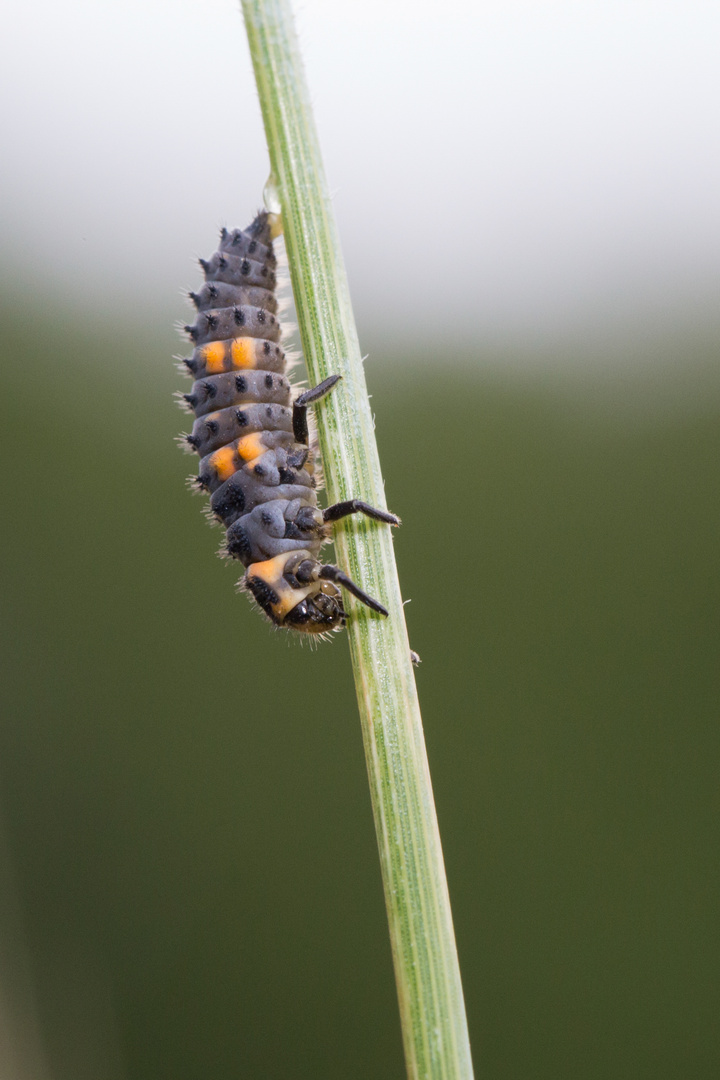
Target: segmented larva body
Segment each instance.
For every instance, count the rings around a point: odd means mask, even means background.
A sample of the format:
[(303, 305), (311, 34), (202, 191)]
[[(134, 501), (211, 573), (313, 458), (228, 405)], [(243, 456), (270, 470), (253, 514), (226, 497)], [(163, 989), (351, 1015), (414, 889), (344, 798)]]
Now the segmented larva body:
[(316, 635), (344, 626), (346, 618), (339, 586), (346, 588), (375, 611), (387, 616), (385, 608), (359, 589), (338, 567), (318, 561), (319, 549), (330, 537), (333, 522), (358, 510), (388, 524), (399, 525), (399, 518), (354, 499), (322, 510), (318, 509), (313, 454), (308, 444), (307, 407), (328, 393), (341, 377), (333, 376), (293, 400), (293, 389), (286, 375), (286, 357), (281, 345), (273, 238), (280, 232), (279, 217), (262, 211), (246, 230), (222, 231), (219, 249), (208, 261), (200, 260), (206, 280), (199, 293), (189, 294), (199, 311), (195, 324), (185, 327), (195, 347), (192, 356), (182, 362), (195, 379), (191, 392), (182, 397), (197, 419), (185, 441), (201, 458), (196, 484), (210, 495), (210, 512), (226, 529), (226, 554), (241, 561), (247, 570), (242, 584), (276, 625)]

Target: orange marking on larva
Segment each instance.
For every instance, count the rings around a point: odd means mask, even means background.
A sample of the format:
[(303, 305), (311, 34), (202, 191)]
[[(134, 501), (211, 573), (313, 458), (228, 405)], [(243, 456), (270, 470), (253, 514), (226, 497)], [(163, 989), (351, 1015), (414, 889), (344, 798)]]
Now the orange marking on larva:
[(256, 364), (255, 359), (255, 339), (249, 338), (237, 338), (232, 340), (231, 347), (231, 354), (234, 367), (241, 369), (255, 368)]
[(209, 344), (204, 347), (202, 355), (208, 372), (214, 374), (223, 372), (225, 365), (225, 344), (221, 341), (217, 341)]
[(288, 557), (288, 553), (283, 553), (268, 560), (254, 563), (250, 566), (247, 572), (248, 577), (256, 577), (269, 584), (274, 586), (282, 576)]
[(299, 603), (309, 595), (317, 593), (319, 589), (318, 584), (314, 583), (299, 589), (293, 588), (283, 577), (284, 569), (289, 557), (287, 553), (283, 553), (268, 560), (252, 564), (247, 571), (247, 578), (256, 577), (263, 581), (273, 589), (279, 598), (277, 603), (271, 605), (275, 617), (282, 622), (287, 614)]
[(314, 584), (298, 589), (292, 588), (286, 581), (281, 581), (275, 584), (275, 590), (279, 597), (279, 603), (271, 605), (276, 618), (282, 621), (287, 615), (291, 611), (303, 600), (312, 593), (317, 593), (319, 590), (319, 586)]
[(246, 462), (250, 461), (260, 456), (265, 452), (265, 448), (262, 442), (262, 431), (247, 435), (237, 441), (237, 453)]
[(216, 473), (218, 478), (223, 481), (227, 480), (236, 470), (235, 461), (235, 453), (233, 444), (221, 448), (211, 455), (210, 464)]

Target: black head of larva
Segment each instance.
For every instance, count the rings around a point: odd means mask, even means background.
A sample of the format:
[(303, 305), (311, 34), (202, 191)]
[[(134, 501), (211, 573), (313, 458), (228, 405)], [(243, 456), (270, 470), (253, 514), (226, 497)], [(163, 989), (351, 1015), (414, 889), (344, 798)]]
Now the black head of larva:
[(284, 625), (294, 630), (315, 635), (321, 635), (325, 633), (340, 629), (345, 625), (347, 617), (342, 604), (341, 596), (333, 597), (320, 593), (313, 597), (309, 597), (305, 599), (289, 612), (285, 618)]

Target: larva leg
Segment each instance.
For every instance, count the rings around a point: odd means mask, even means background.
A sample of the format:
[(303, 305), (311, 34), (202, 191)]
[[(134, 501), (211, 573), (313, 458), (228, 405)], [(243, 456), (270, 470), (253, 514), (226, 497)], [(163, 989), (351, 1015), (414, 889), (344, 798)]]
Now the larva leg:
[(295, 440), (300, 444), (308, 445), (307, 407), (324, 397), (336, 384), (343, 377), (339, 375), (334, 375), (329, 377), (315, 387), (308, 390), (298, 397), (293, 405), (293, 432)]
[(323, 511), (323, 518), (325, 522), (333, 522), (357, 512), (362, 513), (371, 518), (395, 526), (401, 525), (400, 519), (395, 515), (385, 511), (377, 509), (358, 499), (353, 499), (334, 504)]
[(319, 578), (331, 581), (341, 586), (351, 593), (364, 604), (385, 617), (389, 614), (386, 608), (363, 591), (339, 568), (330, 564), (321, 566), (317, 574)]

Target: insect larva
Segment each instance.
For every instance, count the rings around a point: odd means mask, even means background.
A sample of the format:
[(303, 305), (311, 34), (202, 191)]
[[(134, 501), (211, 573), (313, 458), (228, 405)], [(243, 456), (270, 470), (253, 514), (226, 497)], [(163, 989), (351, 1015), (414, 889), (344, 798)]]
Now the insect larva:
[(318, 509), (313, 454), (308, 441), (307, 408), (329, 393), (342, 377), (334, 375), (293, 399), (293, 389), (286, 376), (276, 295), (276, 263), (272, 240), (280, 231), (278, 215), (261, 212), (246, 230), (222, 231), (219, 249), (209, 260), (200, 260), (206, 280), (199, 292), (189, 294), (199, 311), (195, 324), (185, 327), (195, 347), (192, 357), (183, 362), (195, 380), (191, 392), (182, 396), (197, 418), (185, 441), (201, 458), (196, 484), (210, 495), (210, 510), (226, 529), (226, 553), (247, 567), (242, 584), (276, 625), (315, 635), (343, 627), (346, 620), (340, 586), (373, 610), (387, 617), (384, 606), (366, 594), (338, 566), (319, 562), (320, 547), (331, 538), (333, 523), (357, 511), (392, 526), (400, 523), (396, 516), (355, 499)]

